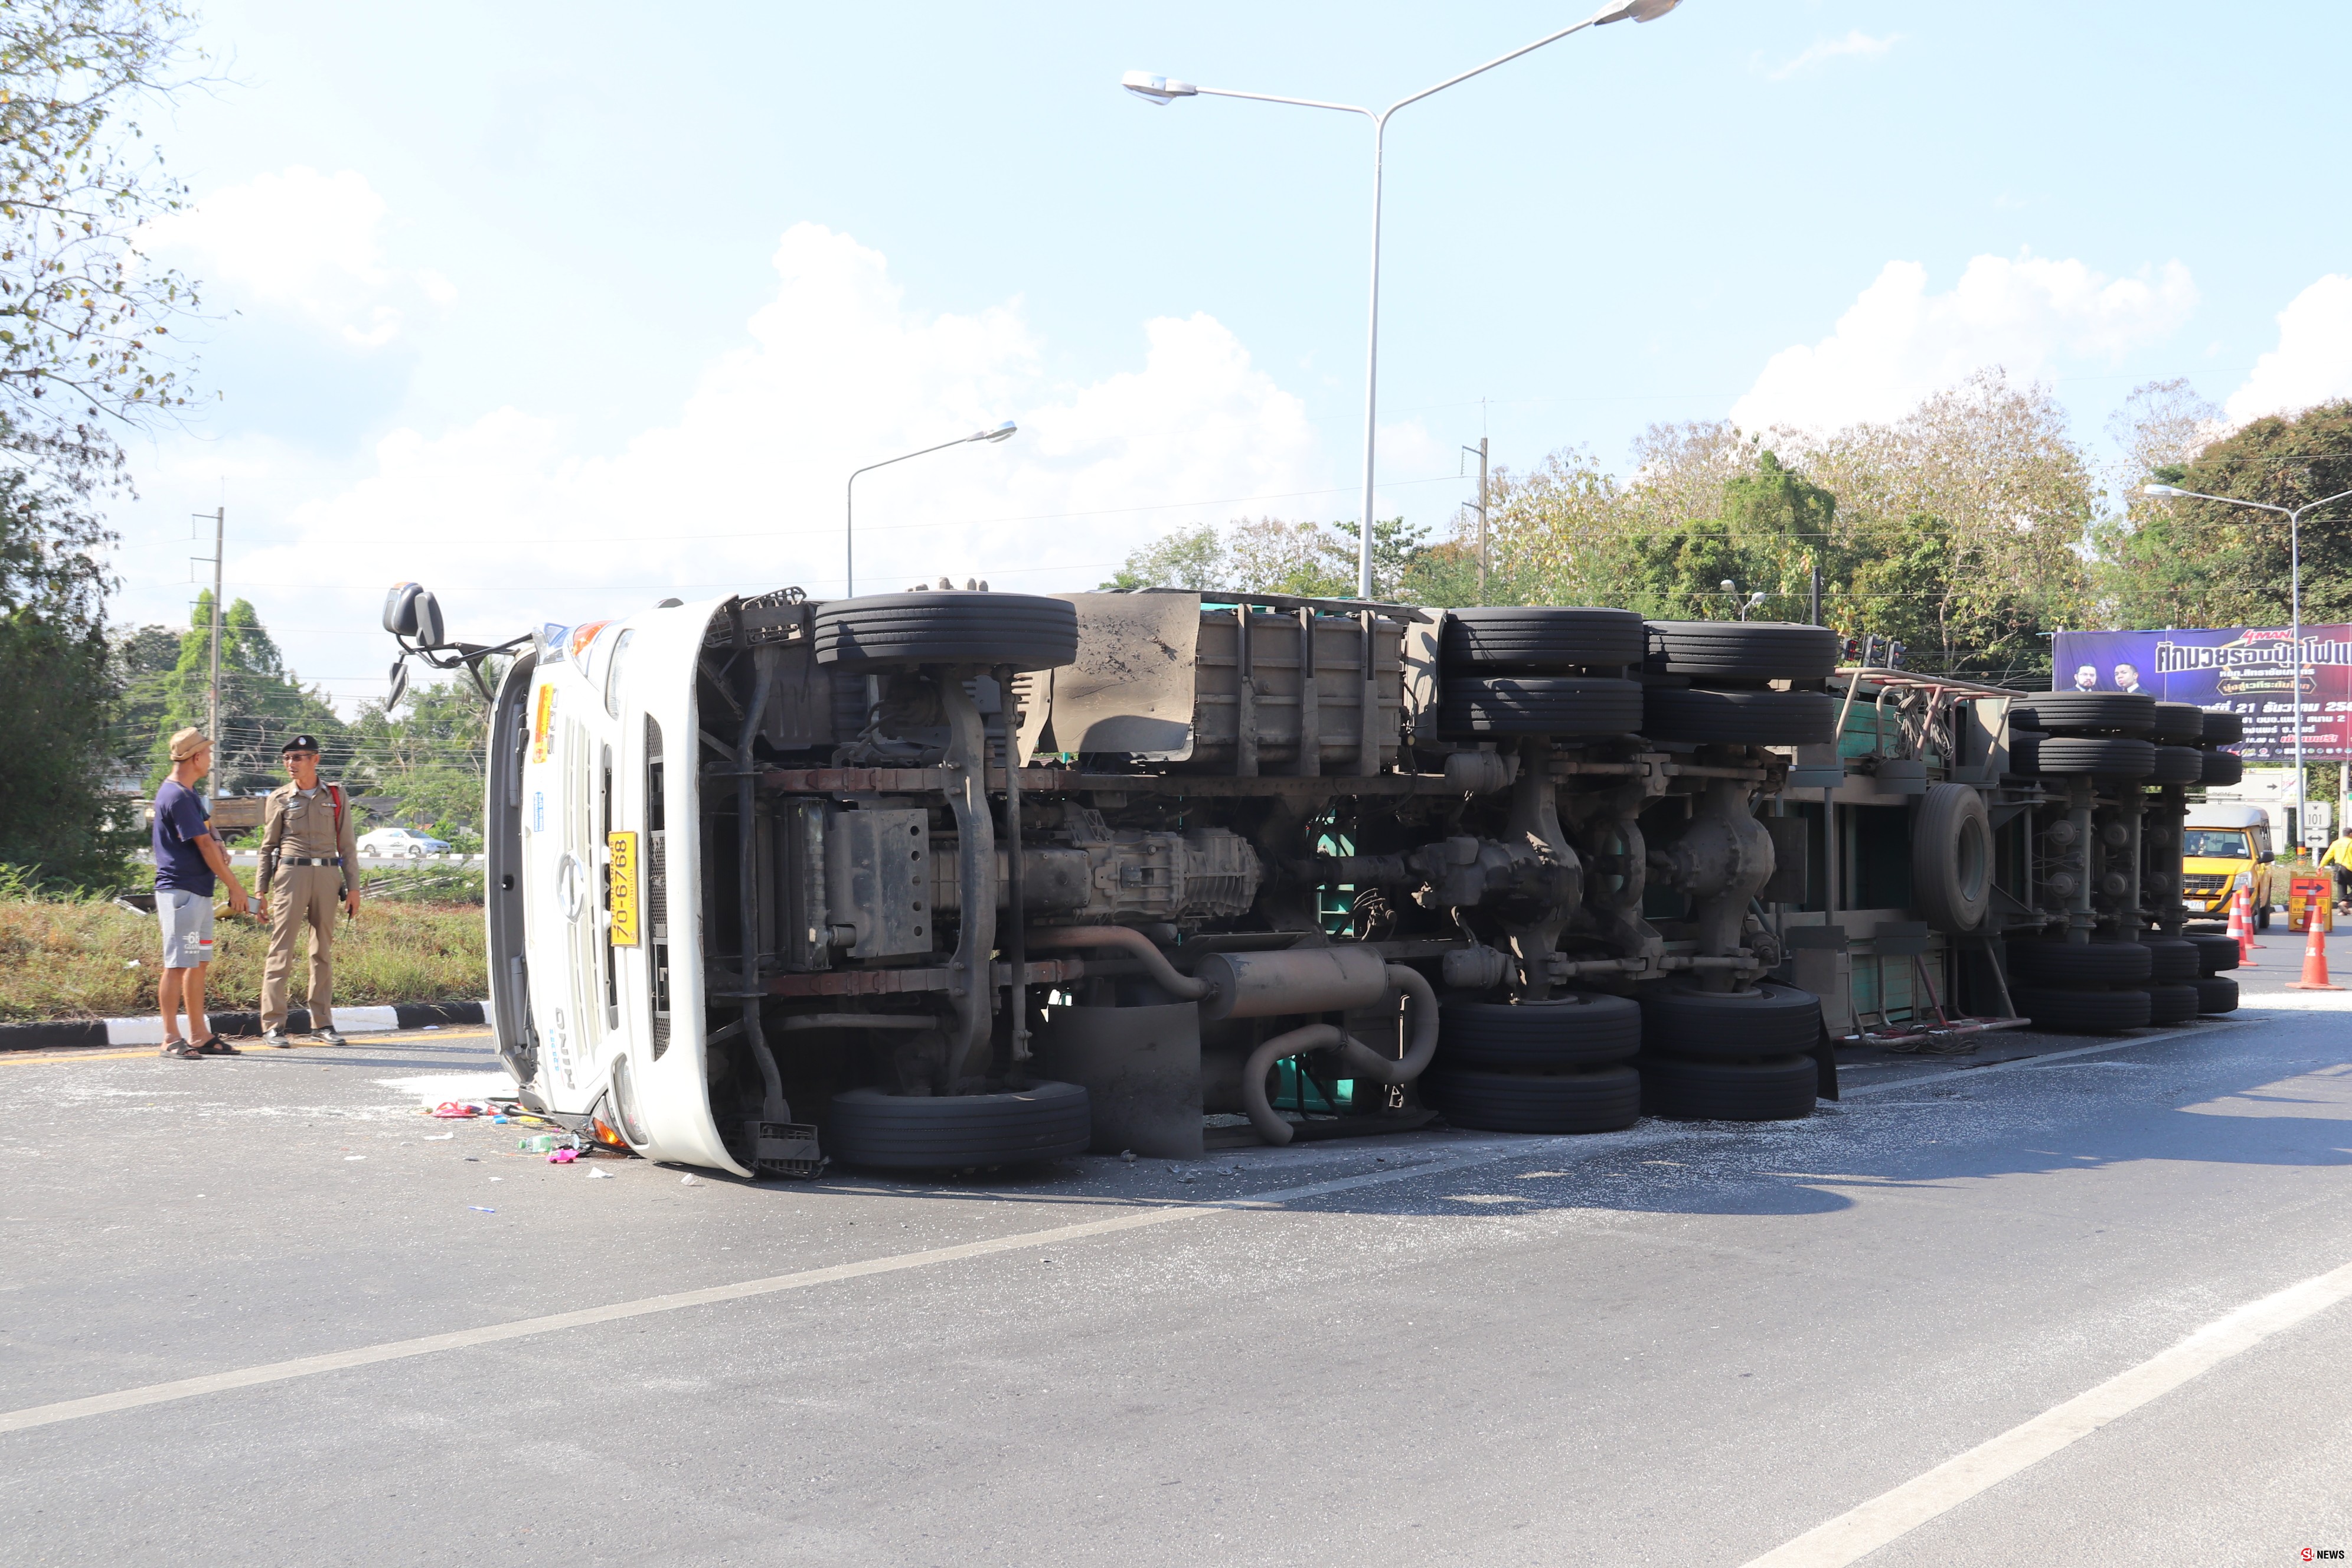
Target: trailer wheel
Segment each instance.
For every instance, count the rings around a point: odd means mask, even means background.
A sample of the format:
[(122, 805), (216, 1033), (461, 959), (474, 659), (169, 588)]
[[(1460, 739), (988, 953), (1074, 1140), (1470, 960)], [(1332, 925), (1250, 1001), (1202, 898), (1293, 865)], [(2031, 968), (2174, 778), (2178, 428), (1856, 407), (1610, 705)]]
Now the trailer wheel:
[[(2189, 939), (2147, 935), (2139, 939), (2140, 945), (2147, 948), (2151, 955), (2150, 980), (2158, 984), (2180, 984), (2193, 981), (2200, 973), (2202, 956), (2196, 943)], [(2235, 943), (2230, 943), (2233, 958), (2236, 951)]]
[(1914, 902), (1933, 930), (1948, 932), (1972, 932), (1982, 924), (1991, 900), (1993, 854), (1990, 816), (1979, 791), (1966, 784), (1942, 783), (1930, 785), (1914, 825), (1912, 853)]
[(1476, 607), (1457, 609), (1448, 613), (1440, 634), (1441, 666), (1456, 671), (1474, 667), (1543, 669), (1622, 667), (1641, 663), (1645, 648), (1643, 624), (1638, 614), (1626, 610), (1577, 607)]
[(1067, 601), (1039, 595), (982, 592), (936, 591), (871, 596), (830, 603), (816, 611), (814, 632), (817, 662), (849, 669), (926, 663), (1013, 666), (1018, 670), (1038, 669), (1071, 664), (1076, 657), (1077, 631), (1075, 605)]
[(2010, 731), (2009, 753), (2010, 757), (2009, 773), (2021, 776), (2037, 775), (2041, 770), (2039, 751), (2041, 743), (2048, 738), (2043, 732), (2028, 729), (2020, 729), (2013, 722)]
[(1080, 1085), (1043, 1081), (1023, 1089), (994, 1093), (949, 1096), (899, 1096), (869, 1087), (834, 1095), (824, 1137), (828, 1152), (846, 1164), (882, 1169), (927, 1169), (1015, 1164), (1084, 1152), (1091, 1141), (1088, 1092)]
[(1643, 1110), (1659, 1116), (1677, 1120), (1765, 1121), (1801, 1119), (1811, 1114), (1819, 1090), (1819, 1068), (1810, 1057), (1791, 1056), (1748, 1062), (1695, 1061), (1645, 1055), (1634, 1064), (1640, 1071)]
[(1827, 743), (1835, 738), (1839, 704), (1827, 693), (1652, 688), (1644, 695), (1641, 733), (1653, 739), (1748, 745), (1794, 745)]
[(2239, 984), (2234, 977), (2227, 975), (2205, 975), (2193, 982), (2198, 997), (2198, 1013), (2209, 1015), (2234, 1012), (2239, 1007), (2241, 999)]
[(2112, 1034), (2150, 1022), (2150, 997), (2146, 989), (2066, 989), (2041, 986), (2011, 985), (2012, 1005), (2038, 1028), (2067, 1034)]
[(1761, 682), (1776, 679), (1819, 679), (1833, 673), (1840, 646), (1838, 633), (1824, 627), (1774, 622), (1648, 621), (1645, 668), (1654, 672), (1707, 679)]
[(2156, 748), (2147, 741), (2126, 738), (2085, 738), (2053, 734), (2038, 744), (2040, 771), (2044, 776), (2079, 774), (2135, 780), (2146, 778), (2156, 764)]
[(1458, 735), (1613, 735), (1636, 733), (1642, 726), (1643, 705), (1642, 688), (1631, 679), (1593, 677), (1528, 675), (1453, 678), (1443, 681), (1438, 720), (1442, 732)]
[(2235, 786), (2242, 782), (2244, 763), (2242, 757), (2235, 753), (2210, 750), (2202, 753), (2200, 781), (2204, 785)]
[(2234, 712), (2204, 711), (2199, 742), (2205, 746), (2223, 746), (2240, 744), (2244, 741), (2243, 716)]
[(1632, 1067), (1613, 1065), (1549, 1072), (1510, 1072), (1465, 1068), (1440, 1068), (1424, 1073), (1419, 1082), (1423, 1097), (1454, 1125), (1473, 1130), (1535, 1133), (1567, 1133), (1613, 1131), (1631, 1126), (1640, 1117), (1643, 1081)]
[(1594, 993), (1517, 1005), (1449, 999), (1440, 1005), (1439, 1061), (1447, 1069), (1461, 1068), (1507, 1070), (1538, 1070), (1601, 1065), (1630, 1059), (1642, 1047), (1642, 1012), (1633, 999)]
[(2077, 943), (2037, 940), (2010, 942), (2008, 949), (2010, 976), (2031, 985), (2063, 987), (2136, 986), (2151, 982), (2155, 957), (2148, 947), (2137, 942)]
[(2148, 1022), (2155, 1025), (2175, 1024), (2194, 1019), (2200, 1010), (2201, 994), (2193, 982), (2181, 984), (2159, 984), (2145, 988), (2150, 1003)]
[(1644, 1050), (1652, 1056), (1707, 1062), (1798, 1055), (1816, 1049), (1822, 1026), (1819, 998), (1811, 993), (1770, 982), (1760, 982), (1748, 990), (1715, 994), (1668, 986), (1646, 988), (1640, 997)]
[(2210, 976), (2240, 967), (2242, 956), (2238, 941), (2226, 935), (2192, 934), (2182, 938), (2197, 951), (2199, 972), (2200, 976)]
[(2195, 745), (2203, 739), (2205, 713), (2197, 704), (2159, 700), (2155, 703), (2154, 721), (2149, 738), (2159, 744), (2179, 744)]
[(2112, 734), (2146, 738), (2156, 728), (2156, 700), (2139, 693), (2052, 692), (2033, 694), (2030, 703), (2011, 704), (2011, 721), (2058, 736)]
[(2163, 743), (2154, 746), (2154, 763), (2147, 778), (2147, 783), (2155, 784), (2201, 783), (2207, 753), (2192, 746)]

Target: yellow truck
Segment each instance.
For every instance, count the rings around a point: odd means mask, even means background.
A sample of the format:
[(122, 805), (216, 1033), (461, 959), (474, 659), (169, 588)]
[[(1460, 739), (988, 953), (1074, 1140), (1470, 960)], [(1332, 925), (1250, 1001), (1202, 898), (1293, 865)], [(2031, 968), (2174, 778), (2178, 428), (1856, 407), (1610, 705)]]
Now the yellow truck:
[(2206, 805), (2191, 809), (2184, 827), (2183, 900), (2185, 911), (2191, 916), (2227, 920), (2231, 899), (2242, 875), (2250, 879), (2256, 927), (2267, 930), (2281, 885), (2267, 816), (2259, 806)]

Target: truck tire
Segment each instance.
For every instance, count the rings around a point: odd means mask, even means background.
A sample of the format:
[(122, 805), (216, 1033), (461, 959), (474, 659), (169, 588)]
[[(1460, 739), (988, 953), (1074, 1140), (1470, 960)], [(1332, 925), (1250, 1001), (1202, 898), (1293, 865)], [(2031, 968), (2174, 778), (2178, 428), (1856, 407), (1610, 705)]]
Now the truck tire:
[(1091, 1140), (1088, 1093), (1081, 1085), (1043, 1081), (1023, 1089), (994, 1093), (951, 1096), (899, 1096), (869, 1087), (834, 1095), (823, 1137), (827, 1151), (843, 1163), (878, 1169), (931, 1169), (1014, 1164), (1083, 1153)]
[(1841, 638), (1830, 628), (1775, 622), (1653, 621), (1646, 623), (1647, 647), (1644, 668), (1654, 672), (1706, 679), (1761, 682), (1776, 679), (1819, 679), (1834, 672)]
[(1472, 668), (1513, 668), (1534, 671), (1590, 668), (1622, 668), (1642, 662), (1645, 647), (1643, 622), (1636, 612), (1607, 608), (1478, 606), (1454, 610), (1447, 615), (1440, 634), (1441, 668), (1454, 674), (1467, 673)]
[(2242, 715), (2233, 712), (2205, 711), (2203, 715), (2200, 742), (2208, 747), (2233, 745), (2242, 743), (2244, 737)]
[(2034, 694), (2029, 704), (2011, 704), (2011, 721), (2054, 735), (2071, 736), (2111, 734), (2145, 738), (2155, 729), (2155, 700), (2144, 695), (2128, 693), (2055, 692)]
[(1613, 1065), (1551, 1072), (1507, 1072), (1465, 1068), (1433, 1068), (1418, 1080), (1423, 1098), (1453, 1125), (1474, 1130), (1536, 1133), (1568, 1133), (1613, 1131), (1632, 1126), (1641, 1113), (1643, 1080), (1630, 1066)]
[(1697, 1061), (1645, 1055), (1634, 1063), (1641, 1076), (1643, 1110), (1665, 1118), (1680, 1120), (1769, 1121), (1801, 1119), (1811, 1114), (1820, 1089), (1819, 1067), (1809, 1056), (1791, 1056), (1747, 1062)]
[(2231, 975), (2204, 975), (2193, 983), (2199, 998), (2197, 1012), (2207, 1015), (2224, 1014), (2237, 1010), (2241, 1001), (2239, 983)]
[(2039, 752), (2040, 744), (2048, 737), (2041, 731), (2018, 728), (2012, 723), (2010, 732), (2010, 761), (2008, 773), (2022, 776), (2037, 776), (2041, 770)]
[(1437, 1062), (1446, 1069), (1543, 1070), (1609, 1064), (1630, 1058), (1642, 1047), (1642, 1009), (1629, 998), (1594, 993), (1517, 1005), (1452, 999), (1441, 1003)]
[(1645, 692), (1640, 731), (1651, 739), (1749, 745), (1825, 744), (1834, 739), (1839, 702), (1825, 693), (1654, 688)]
[(2155, 1025), (2175, 1024), (2190, 1020), (2197, 1016), (2200, 1009), (2201, 994), (2193, 982), (2176, 984), (2159, 984), (2145, 988), (2150, 1003), (2148, 1023)]
[(2233, 786), (2242, 783), (2244, 764), (2242, 757), (2235, 753), (2217, 751), (2207, 751), (2202, 753), (2200, 784), (2208, 786)]
[(1930, 785), (1913, 825), (1912, 862), (1914, 904), (1933, 930), (1948, 932), (1970, 932), (1980, 927), (1991, 902), (1993, 850), (1989, 814), (1979, 792), (1967, 784), (1941, 783)]
[(1000, 666), (1032, 670), (1067, 665), (1076, 658), (1077, 633), (1076, 609), (1070, 602), (1040, 595), (983, 592), (929, 591), (850, 599), (824, 605), (815, 615), (815, 653), (818, 663), (850, 669), (926, 663)]
[(1819, 998), (1811, 993), (1770, 982), (1759, 982), (1748, 991), (1712, 993), (1665, 986), (1645, 987), (1639, 998), (1643, 1051), (1653, 1057), (1710, 1062), (1799, 1055), (1817, 1048), (1822, 1026)]
[(1549, 675), (1496, 676), (1448, 678), (1442, 682), (1439, 719), (1441, 731), (1454, 735), (1618, 735), (1638, 733), (1643, 721), (1643, 689), (1629, 679)]
[(2040, 772), (2044, 776), (2079, 774), (2124, 779), (2144, 779), (2155, 765), (2155, 747), (2145, 740), (2122, 738), (2083, 738), (2053, 734), (2038, 745)]
[(2201, 782), (2207, 753), (2192, 746), (2177, 744), (2160, 743), (2154, 746), (2153, 766), (2146, 777), (2147, 783), (2155, 784), (2197, 784)]
[(2181, 744), (2194, 746), (2204, 739), (2204, 710), (2195, 704), (2158, 700), (2155, 705), (2155, 720), (2149, 738), (2159, 744)]
[(2009, 942), (2007, 952), (2010, 976), (2029, 985), (2075, 987), (2136, 986), (2151, 981), (2154, 957), (2147, 947), (2137, 942), (2075, 943), (2055, 941), (2033, 940)]
[(2184, 938), (2197, 952), (2199, 958), (2199, 975), (2209, 976), (2240, 968), (2242, 955), (2238, 941), (2226, 935), (2193, 934)]
[(2146, 1025), (2149, 1021), (2150, 1001), (2145, 989), (2075, 989), (2012, 985), (2011, 991), (2013, 1005), (2038, 1029), (2071, 1034), (2105, 1034)]
[(2158, 936), (2143, 936), (2138, 943), (2148, 950), (2151, 955), (2150, 980), (2157, 984), (2186, 984), (2199, 976), (2201, 955), (2196, 943), (2189, 939)]

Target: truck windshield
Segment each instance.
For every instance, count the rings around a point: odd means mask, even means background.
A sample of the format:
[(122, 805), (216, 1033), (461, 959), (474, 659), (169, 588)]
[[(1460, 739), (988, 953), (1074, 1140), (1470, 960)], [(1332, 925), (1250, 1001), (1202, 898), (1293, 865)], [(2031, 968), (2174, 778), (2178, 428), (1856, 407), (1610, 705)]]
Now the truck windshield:
[(2186, 831), (2184, 841), (2184, 854), (2189, 857), (2230, 859), (2250, 859), (2245, 833), (2242, 830), (2192, 829)]

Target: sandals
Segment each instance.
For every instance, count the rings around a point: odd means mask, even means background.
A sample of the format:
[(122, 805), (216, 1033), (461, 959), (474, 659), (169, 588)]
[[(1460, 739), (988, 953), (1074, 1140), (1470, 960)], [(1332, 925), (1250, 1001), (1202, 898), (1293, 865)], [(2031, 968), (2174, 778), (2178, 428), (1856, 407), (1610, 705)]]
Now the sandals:
[(235, 1056), (243, 1054), (238, 1048), (229, 1044), (215, 1034), (194, 1047), (198, 1054), (205, 1056)]
[(174, 1039), (164, 1042), (159, 1053), (163, 1057), (184, 1059), (197, 1059), (204, 1054), (201, 1048), (184, 1039)]

